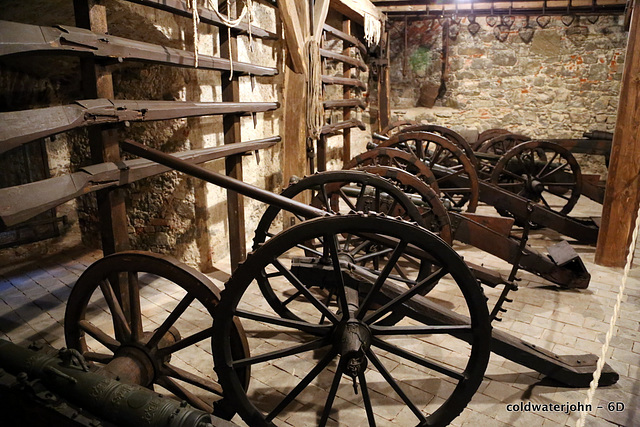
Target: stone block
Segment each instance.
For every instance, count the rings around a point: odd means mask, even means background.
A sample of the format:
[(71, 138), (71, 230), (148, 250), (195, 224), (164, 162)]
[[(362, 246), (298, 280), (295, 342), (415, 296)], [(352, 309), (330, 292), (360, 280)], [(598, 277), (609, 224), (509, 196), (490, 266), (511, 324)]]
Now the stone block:
[(517, 62), (517, 57), (514, 51), (501, 51), (491, 54), (491, 60), (495, 66), (514, 66)]
[(531, 53), (535, 55), (540, 55), (546, 57), (556, 57), (567, 52), (563, 44), (562, 37), (558, 32), (551, 29), (547, 30), (543, 30), (537, 31), (536, 35), (531, 43)]

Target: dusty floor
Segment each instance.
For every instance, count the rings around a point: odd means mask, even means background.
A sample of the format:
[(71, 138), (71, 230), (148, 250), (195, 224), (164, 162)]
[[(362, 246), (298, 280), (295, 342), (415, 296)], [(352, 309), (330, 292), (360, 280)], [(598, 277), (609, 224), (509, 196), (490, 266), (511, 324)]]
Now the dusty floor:
[[(593, 265), (594, 247), (575, 245), (592, 277), (588, 290), (563, 290), (529, 273), (520, 272), (519, 292), (513, 294), (514, 302), (506, 305), (508, 311), (493, 326), (560, 355), (600, 354), (621, 281), (622, 271)], [(60, 254), (0, 269), (0, 336), (23, 346), (41, 338), (56, 348), (64, 346), (63, 323), (66, 303), (73, 285), (85, 269), (100, 257), (100, 253), (74, 249)], [(584, 402), (588, 390), (565, 388), (561, 384), (543, 379), (539, 373), (492, 353), (483, 382), (462, 414), (453, 421), (453, 425), (493, 426), (514, 425), (540, 426), (575, 425), (580, 413), (567, 411), (509, 411), (510, 405), (519, 403), (574, 405)], [(620, 425), (631, 426), (640, 425), (640, 331), (638, 313), (640, 306), (640, 270), (636, 266), (631, 271), (607, 361), (621, 376), (615, 385), (596, 390), (594, 405), (598, 407), (587, 418), (587, 425), (598, 426)], [(273, 361), (253, 369), (252, 395), (261, 406), (290, 390), (313, 365), (292, 358)], [(429, 381), (420, 381), (422, 371), (411, 363), (404, 363), (385, 353), (386, 366), (394, 377), (402, 381), (407, 392), (420, 408), (428, 410), (439, 405), (452, 389), (451, 380), (432, 374)], [(315, 422), (325, 400), (335, 368), (330, 365), (328, 371), (275, 420), (277, 424), (300, 426)], [(177, 305), (185, 293), (162, 282), (144, 278), (150, 284), (141, 288), (141, 295), (144, 330), (153, 330)], [(378, 424), (399, 425), (416, 424), (410, 410), (398, 398), (383, 400), (393, 393), (378, 373), (369, 365), (367, 378)], [(364, 425), (361, 393), (355, 396), (352, 385), (343, 382), (338, 390), (330, 425)], [(205, 377), (212, 376), (211, 346), (204, 341), (176, 354), (171, 363)], [(269, 351), (287, 343), (292, 337), (246, 319), (243, 326), (255, 337), (250, 343), (252, 354)], [(183, 338), (210, 321), (206, 306), (200, 305), (185, 312), (180, 332)], [(508, 264), (467, 246), (456, 246), (467, 260), (497, 268), (506, 276), (510, 270)], [(110, 318), (100, 298), (93, 298), (88, 312), (95, 324), (108, 329)], [(455, 366), (457, 357), (469, 348), (440, 340), (438, 344), (441, 357), (451, 366)], [(532, 231), (530, 243), (540, 249), (556, 242), (560, 237), (553, 231)], [(580, 216), (598, 215), (599, 206), (582, 200), (573, 215)], [(219, 264), (220, 271), (209, 276), (221, 289), (228, 276), (228, 267)], [(258, 304), (259, 292), (252, 289), (243, 302), (248, 308)], [(487, 290), (491, 305), (499, 291)], [(608, 411), (609, 403), (617, 404), (621, 411)], [(376, 407), (377, 401), (388, 402)], [(235, 422), (242, 423), (237, 416)]]

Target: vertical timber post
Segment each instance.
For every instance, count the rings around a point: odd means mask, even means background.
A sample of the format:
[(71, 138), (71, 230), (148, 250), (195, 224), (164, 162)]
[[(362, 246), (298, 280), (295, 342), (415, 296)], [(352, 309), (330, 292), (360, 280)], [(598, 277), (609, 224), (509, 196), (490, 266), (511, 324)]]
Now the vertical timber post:
[[(128, 227), (126, 211), (124, 190), (120, 188), (98, 190), (96, 194), (103, 254), (107, 255), (129, 249)], [(114, 99), (114, 93), (112, 75), (108, 68), (93, 58), (81, 58), (82, 85), (85, 99), (101, 98)], [(88, 128), (91, 159), (94, 164), (108, 162), (117, 162), (121, 161), (116, 125), (101, 125)], [(76, 23), (78, 27), (87, 29), (97, 33), (108, 33), (106, 7), (97, 0), (74, 0), (73, 4)], [(118, 288), (114, 290), (120, 301), (125, 315), (130, 320), (130, 312), (128, 282), (114, 278), (112, 284)]]
[(378, 122), (379, 130), (380, 131), (388, 126), (390, 117), (390, 99), (389, 54), (389, 33), (385, 30), (381, 38), (381, 50), (380, 67), (378, 75), (378, 112), (379, 118)]
[[(347, 163), (351, 160), (351, 128), (343, 129), (343, 165)], [(351, 20), (347, 18), (344, 18), (342, 27), (342, 31), (347, 34), (351, 35)], [(351, 71), (353, 67), (346, 63), (343, 63), (343, 76), (347, 78), (351, 78)], [(345, 107), (343, 110), (343, 120), (346, 121), (351, 119), (351, 108)], [(343, 55), (350, 56), (353, 49), (348, 46), (346, 42), (343, 41)], [(344, 86), (343, 93), (343, 98), (347, 99), (351, 98), (351, 90), (349, 86)]]
[(634, 0), (628, 39), (616, 125), (611, 151), (611, 158), (603, 208), (603, 214), (594, 261), (601, 265), (616, 267), (625, 266), (626, 255), (633, 231), (637, 211), (640, 200), (640, 0)]
[[(231, 190), (227, 190), (227, 211), (229, 231), (229, 248), (231, 268), (235, 269), (246, 257), (246, 243), (243, 199), (241, 195)], [(221, 72), (222, 102), (239, 102), (240, 98), (238, 77), (237, 73), (232, 76), (230, 72)], [(232, 144), (241, 140), (241, 124), (239, 115), (225, 115), (223, 119), (224, 137), (224, 144)], [(220, 28), (219, 33), (221, 57), (236, 61), (238, 60), (237, 49), (237, 41), (235, 37), (229, 37), (228, 31), (224, 28)], [(242, 155), (225, 157), (225, 171), (227, 175), (243, 181), (242, 162)], [(220, 5), (225, 4), (225, 0), (221, 0)]]

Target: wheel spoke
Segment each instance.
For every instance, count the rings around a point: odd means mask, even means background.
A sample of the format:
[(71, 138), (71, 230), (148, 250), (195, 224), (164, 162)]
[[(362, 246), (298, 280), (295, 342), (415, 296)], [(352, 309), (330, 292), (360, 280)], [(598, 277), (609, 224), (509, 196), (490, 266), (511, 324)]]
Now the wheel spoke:
[[(332, 260), (333, 267), (337, 280), (337, 285), (336, 283), (337, 290), (336, 294), (338, 302), (344, 317), (349, 315), (348, 304), (345, 291), (345, 284), (343, 275), (338, 256), (338, 244), (335, 235), (327, 235), (325, 238), (325, 242), (328, 246), (330, 255)], [(333, 313), (331, 313), (332, 317)]]
[(544, 175), (540, 176), (540, 180), (541, 178), (542, 180), (554, 174), (559, 171), (566, 169), (569, 165), (568, 163), (564, 163), (551, 170), (547, 173)]
[(415, 326), (388, 326), (370, 325), (369, 327), (374, 335), (417, 335), (448, 334), (472, 333), (471, 325), (437, 325)]
[(132, 338), (134, 342), (139, 342), (142, 336), (143, 330), (141, 309), (140, 302), (140, 290), (139, 286), (138, 273), (130, 271), (128, 274), (129, 296), (131, 317), (131, 322)]
[(416, 416), (422, 423), (426, 423), (426, 419), (424, 415), (420, 410), (400, 387), (399, 385), (384, 366), (371, 349), (367, 350), (367, 358), (371, 361), (378, 371), (392, 388), (393, 388), (396, 393)]
[(99, 342), (110, 350), (115, 353), (121, 345), (119, 341), (111, 337), (88, 320), (81, 320), (77, 323), (81, 329)]
[(286, 306), (293, 301), (299, 296), (303, 294), (299, 291), (296, 291), (296, 292), (285, 300), (282, 302), (283, 306)]
[(384, 255), (392, 251), (392, 249), (391, 248), (387, 248), (376, 252), (369, 253), (360, 257), (354, 258), (355, 263), (356, 262), (362, 262), (366, 260)]
[(131, 330), (129, 326), (120, 303), (115, 294), (112, 286), (110, 282), (106, 280), (101, 280), (100, 285), (99, 285), (105, 299), (112, 315), (116, 337), (122, 340), (128, 341), (131, 337)]
[(199, 342), (211, 337), (212, 336), (213, 326), (203, 330), (182, 339), (168, 346), (158, 349), (157, 354), (163, 357), (170, 354), (174, 353)]
[(338, 351), (332, 348), (318, 363), (284, 398), (266, 417), (267, 422), (271, 421), (283, 410), (314, 380), (326, 367), (333, 359)]
[(165, 375), (158, 378), (157, 383), (176, 395), (177, 396), (188, 401), (193, 406), (206, 412), (211, 413), (213, 410), (212, 406), (203, 401), (203, 400), (188, 390), (178, 383), (172, 378)]
[(341, 199), (348, 205), (351, 210), (356, 211), (356, 206), (355, 206), (344, 192), (342, 188), (340, 188), (338, 193)]
[(374, 312), (365, 317), (364, 320), (367, 324), (371, 324), (389, 312), (394, 310), (394, 308), (412, 297), (422, 291), (422, 289), (427, 288), (427, 289), (439, 281), (439, 279), (448, 273), (444, 268), (440, 268), (439, 270), (433, 273), (405, 292), (387, 303)]
[(239, 317), (275, 325), (286, 327), (298, 330), (317, 336), (325, 336), (330, 331), (330, 327), (327, 325), (317, 325), (302, 321), (286, 319), (242, 310), (236, 310), (235, 315)]
[(396, 263), (407, 246), (407, 242), (401, 240), (394, 249), (387, 263), (371, 289), (366, 296), (364, 300), (361, 304), (356, 314), (356, 319), (362, 320), (373, 300), (377, 295), (384, 284)]
[(351, 256), (355, 256), (355, 255), (366, 247), (366, 246), (371, 244), (371, 241), (365, 239), (362, 243), (349, 252), (349, 253)]
[(319, 424), (320, 427), (326, 426), (333, 404), (343, 372), (343, 368), (342, 363), (339, 363), (336, 369), (332, 383), (323, 410)]
[(162, 369), (165, 375), (185, 382), (222, 397), (222, 389), (219, 384), (212, 381), (205, 377), (198, 376), (190, 372), (170, 364), (171, 363), (164, 363)]
[(365, 193), (367, 185), (366, 184), (362, 184), (362, 186), (358, 195), (356, 199), (355, 210), (356, 211), (361, 211), (363, 210), (364, 200)]
[(186, 310), (196, 297), (189, 292), (178, 304), (160, 326), (145, 345), (149, 349), (156, 347), (160, 341), (178, 319)]
[(559, 154), (560, 153), (556, 151), (551, 159), (545, 163), (545, 164), (540, 170), (536, 176), (538, 178), (540, 178), (541, 174), (549, 167), (558, 156)]
[(552, 210), (551, 206), (549, 204), (544, 197), (543, 197), (541, 193), (539, 196), (541, 201), (543, 202), (544, 206), (550, 210)]
[(276, 259), (272, 263), (297, 290), (323, 315), (324, 315), (334, 324), (339, 321), (333, 312), (316, 297), (309, 290), (297, 277)]
[(371, 344), (384, 350), (427, 368), (448, 376), (459, 381), (465, 379), (464, 374), (417, 355), (416, 355), (396, 346), (386, 342), (376, 337), (374, 337)]
[(366, 412), (368, 421), (369, 427), (375, 427), (376, 423), (375, 422), (375, 418), (370, 398), (367, 384), (364, 372), (360, 372), (358, 376), (359, 381)]
[(238, 368), (265, 362), (313, 350), (319, 349), (331, 344), (329, 337), (323, 337), (318, 339), (299, 345), (280, 350), (270, 352), (247, 358), (234, 361), (231, 365), (235, 368)]

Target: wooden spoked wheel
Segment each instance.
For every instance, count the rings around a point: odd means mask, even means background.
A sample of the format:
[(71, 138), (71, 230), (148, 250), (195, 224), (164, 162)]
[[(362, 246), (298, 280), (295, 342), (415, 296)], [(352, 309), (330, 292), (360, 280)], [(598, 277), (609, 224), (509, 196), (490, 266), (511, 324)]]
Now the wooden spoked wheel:
[(478, 204), (479, 194), (479, 184), (476, 169), (460, 148), (447, 139), (439, 135), (428, 132), (402, 132), (383, 142), (379, 147), (393, 147), (405, 150), (417, 157), (430, 169), (436, 178), (439, 190), (452, 203), (454, 208), (463, 209), (468, 212), (475, 212)]
[[(223, 291), (214, 326), (215, 366), (226, 396), (235, 401), (240, 416), (250, 426), (274, 426), (283, 422), (323, 426), (327, 424), (378, 425), (384, 423), (445, 426), (463, 410), (481, 383), (489, 359), (491, 332), (485, 299), (479, 285), (463, 261), (444, 241), (420, 227), (403, 221), (372, 215), (337, 215), (305, 221), (280, 233), (255, 250), (234, 273)], [(258, 277), (270, 281), (272, 287), (298, 288), (304, 299), (289, 306), (299, 320), (284, 319), (258, 299)], [(364, 269), (355, 262), (346, 242), (355, 237), (375, 241), (380, 250), (388, 251), (389, 257), (375, 269)], [(393, 274), (395, 264), (404, 262), (405, 256), (432, 262), (436, 269), (429, 276), (417, 281), (420, 272), (407, 270), (415, 285), (409, 288)], [(241, 318), (252, 352), (250, 357), (235, 357), (227, 347), (233, 328), (233, 316)], [(422, 288), (434, 284), (429, 296), (457, 301), (448, 309), (419, 294)], [(390, 313), (401, 313), (405, 318), (397, 325), (383, 326), (377, 322)], [(248, 389), (244, 388), (237, 369), (252, 366), (252, 380)], [(315, 254), (310, 257), (300, 246), (314, 242)], [(332, 295), (330, 300), (319, 297), (314, 291), (321, 289)], [(438, 392), (438, 404), (429, 405)], [(403, 370), (393, 370), (399, 363)], [(267, 384), (276, 391), (267, 391)]]
[(495, 128), (489, 129), (484, 131), (479, 134), (476, 142), (472, 146), (473, 150), (478, 152), (479, 147), (485, 142), (491, 139), (501, 135), (510, 134), (511, 132), (505, 129)]
[(521, 143), (532, 140), (529, 136), (508, 133), (508, 134), (499, 135), (484, 142), (480, 146), (477, 151), (480, 153), (487, 153), (501, 156), (503, 155), (512, 148)]
[[(232, 403), (223, 398), (213, 367), (211, 335), (213, 319), (220, 297), (219, 290), (206, 276), (192, 268), (169, 257), (146, 252), (128, 251), (111, 255), (97, 261), (87, 268), (74, 285), (67, 304), (64, 323), (67, 347), (80, 351), (85, 359), (99, 368), (130, 382), (159, 391), (163, 389), (188, 402), (195, 407), (229, 419), (235, 414)], [(249, 357), (249, 349), (240, 323), (231, 318), (227, 347), (229, 352), (240, 358)], [(237, 371), (239, 384), (246, 388), (251, 371), (247, 366)], [(128, 295), (124, 300), (120, 294)]]
[[(428, 215), (421, 209), (391, 180), (382, 178), (377, 174), (360, 171), (349, 170), (347, 171), (327, 171), (304, 178), (283, 191), (283, 196), (300, 200), (310, 200), (312, 205), (329, 213), (344, 214), (351, 212), (375, 212), (415, 222), (422, 226), (428, 226), (442, 233), (450, 244), (452, 239), (451, 226), (446, 211), (436, 206), (436, 212), (441, 216)], [(388, 255), (387, 251), (379, 251), (375, 242), (353, 236), (345, 242), (344, 250), (350, 253), (354, 262), (363, 268), (372, 269), (379, 268), (380, 263), (384, 263)], [(293, 287), (286, 289), (274, 289), (269, 281), (259, 279), (260, 290), (273, 310), (281, 316), (287, 318), (294, 318), (295, 313), (287, 308), (292, 304), (298, 303), (303, 297), (302, 292)], [(261, 219), (256, 229), (253, 248), (257, 248), (273, 236), (281, 229), (276, 220), (281, 210), (275, 206), (270, 206)], [(300, 247), (309, 256), (317, 256), (319, 248), (315, 247), (313, 242), (308, 242)], [(401, 263), (395, 266), (394, 276), (408, 277)], [(423, 276), (431, 272), (431, 263), (417, 267)], [(413, 263), (410, 268), (416, 268), (415, 259), (406, 259)], [(305, 221), (303, 217), (296, 217), (299, 222)], [(398, 173), (407, 173), (399, 169)]]
[(457, 132), (449, 128), (442, 126), (430, 124), (421, 124), (419, 125), (407, 126), (402, 128), (401, 132), (431, 132), (442, 136), (448, 139), (461, 149), (475, 167), (477, 167), (478, 161), (471, 146), (464, 137)]
[(529, 141), (516, 146), (503, 155), (495, 167), (491, 176), (491, 183), (513, 192), (556, 212), (566, 215), (571, 211), (577, 202), (581, 193), (582, 185), (582, 178), (580, 168), (574, 156), (565, 148), (548, 141)]
[(435, 176), (429, 167), (427, 167), (423, 161), (411, 153), (395, 148), (391, 148), (379, 146), (356, 156), (350, 161), (344, 165), (344, 169), (351, 169), (360, 168), (364, 166), (386, 166), (395, 167), (406, 171), (416, 176), (438, 193), (440, 192), (439, 186)]
[(412, 120), (400, 120), (391, 123), (381, 130), (381, 134), (385, 135), (390, 136), (403, 130), (405, 127), (418, 125), (422, 124), (418, 121)]

